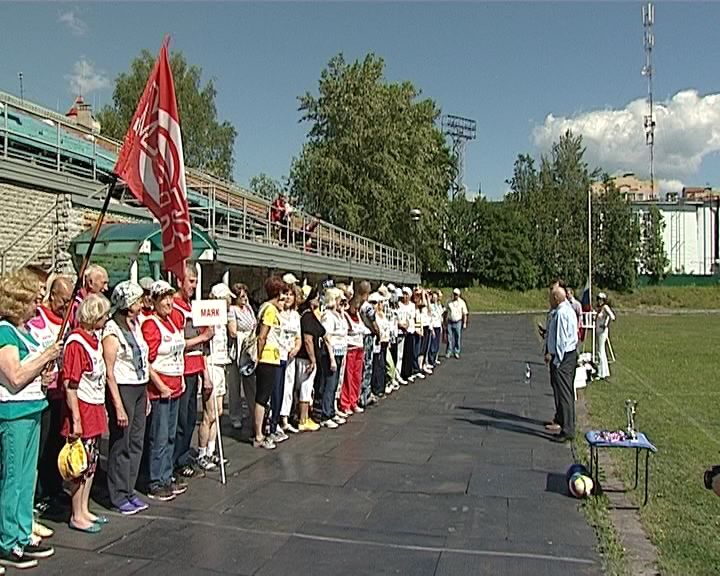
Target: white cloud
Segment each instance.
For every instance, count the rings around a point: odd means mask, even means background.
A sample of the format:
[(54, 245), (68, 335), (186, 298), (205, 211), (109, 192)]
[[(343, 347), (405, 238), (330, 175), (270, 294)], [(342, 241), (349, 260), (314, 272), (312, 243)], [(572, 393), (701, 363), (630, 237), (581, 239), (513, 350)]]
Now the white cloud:
[(664, 197), (666, 193), (674, 192), (681, 193), (683, 188), (685, 185), (682, 181), (675, 179), (659, 179), (657, 182), (660, 193)]
[(72, 73), (64, 76), (70, 82), (70, 93), (86, 95), (90, 93), (110, 86), (110, 80), (102, 70), (96, 70), (93, 62), (89, 61), (84, 55), (74, 64)]
[[(656, 124), (655, 135), (655, 173), (662, 187), (667, 186), (668, 191), (674, 191), (677, 185), (682, 185), (680, 179), (691, 177), (697, 173), (705, 157), (720, 152), (720, 94), (699, 95), (696, 90), (679, 91), (668, 101), (656, 102), (655, 113)], [(611, 174), (618, 172), (634, 172), (639, 175), (646, 175), (649, 169), (649, 152), (645, 142), (643, 123), (644, 116), (647, 112), (647, 103), (643, 98), (631, 102), (621, 109), (597, 110), (566, 117), (549, 114), (543, 124), (535, 127), (532, 133), (533, 143), (543, 151), (549, 150), (553, 142), (568, 129), (583, 136), (583, 142), (587, 149), (586, 159), (591, 167), (599, 167)]]
[(68, 10), (60, 12), (58, 16), (58, 22), (66, 26), (73, 35), (78, 36), (85, 36), (88, 27), (86, 22), (79, 17), (77, 9), (73, 8)]

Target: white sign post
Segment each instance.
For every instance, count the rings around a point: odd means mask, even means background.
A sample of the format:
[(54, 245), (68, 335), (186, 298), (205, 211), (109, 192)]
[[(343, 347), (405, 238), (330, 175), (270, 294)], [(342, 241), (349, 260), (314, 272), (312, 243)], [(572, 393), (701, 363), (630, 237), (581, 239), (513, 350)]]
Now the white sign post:
[[(223, 299), (212, 299), (208, 300), (194, 300), (192, 303), (192, 322), (194, 327), (209, 327), (226, 329), (227, 323), (227, 302)], [(224, 486), (226, 482), (225, 464), (220, 421), (218, 412), (217, 399), (214, 384), (211, 393), (211, 399), (213, 404), (216, 428), (216, 434), (221, 470), (221, 482)], [(210, 340), (210, 356), (214, 358), (214, 338)]]

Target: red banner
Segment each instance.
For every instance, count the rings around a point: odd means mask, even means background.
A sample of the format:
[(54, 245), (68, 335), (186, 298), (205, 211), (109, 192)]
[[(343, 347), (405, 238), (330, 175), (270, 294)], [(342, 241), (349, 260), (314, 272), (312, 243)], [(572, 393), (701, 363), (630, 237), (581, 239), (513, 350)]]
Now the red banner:
[(164, 262), (165, 268), (180, 278), (184, 278), (186, 260), (192, 255), (192, 233), (187, 201), (183, 149), (173, 78), (168, 58), (168, 38), (163, 43), (157, 60), (148, 80), (127, 133), (114, 171), (128, 186), (135, 197), (151, 211), (161, 224)]

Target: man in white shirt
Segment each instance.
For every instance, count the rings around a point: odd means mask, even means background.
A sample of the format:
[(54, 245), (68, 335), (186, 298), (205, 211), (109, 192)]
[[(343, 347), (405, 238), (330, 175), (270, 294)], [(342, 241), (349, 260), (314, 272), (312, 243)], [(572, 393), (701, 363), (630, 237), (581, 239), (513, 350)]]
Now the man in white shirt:
[(453, 291), (453, 298), (447, 305), (447, 321), (448, 343), (446, 355), (447, 358), (460, 358), (462, 339), (462, 331), (467, 328), (468, 309), (465, 302), (461, 297), (461, 290), (456, 287)]

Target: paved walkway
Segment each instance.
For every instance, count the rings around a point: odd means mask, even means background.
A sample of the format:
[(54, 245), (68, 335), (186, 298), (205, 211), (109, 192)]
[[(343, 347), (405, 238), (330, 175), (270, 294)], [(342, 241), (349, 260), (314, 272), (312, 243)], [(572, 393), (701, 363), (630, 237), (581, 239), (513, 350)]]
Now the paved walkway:
[[(217, 473), (190, 482), (190, 491), (169, 504), (153, 504), (148, 513), (126, 519), (115, 514), (99, 536), (82, 535), (50, 522), (58, 531), (53, 540), (59, 551), (54, 559), (43, 562), (38, 574), (166, 574), (179, 575), (236, 574), (256, 576), (402, 574), (414, 576), (513, 575), (601, 575), (593, 534), (573, 500), (564, 494), (564, 473), (572, 458), (568, 447), (549, 442), (542, 430), (542, 421), (552, 414), (552, 400), (531, 318), (518, 316), (474, 317), (466, 339), (463, 360), (446, 360), (433, 377), (404, 388), (339, 429), (295, 436), (274, 451), (264, 452), (227, 436), (225, 449), (230, 460), (228, 486), (220, 486)], [(529, 361), (535, 373), (530, 385), (524, 383), (525, 361)]]

